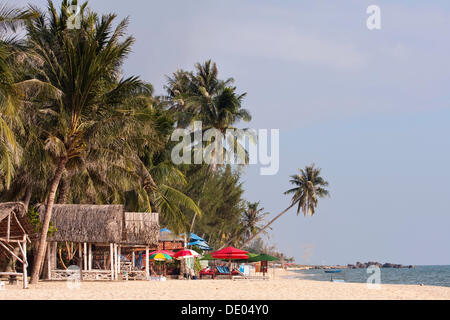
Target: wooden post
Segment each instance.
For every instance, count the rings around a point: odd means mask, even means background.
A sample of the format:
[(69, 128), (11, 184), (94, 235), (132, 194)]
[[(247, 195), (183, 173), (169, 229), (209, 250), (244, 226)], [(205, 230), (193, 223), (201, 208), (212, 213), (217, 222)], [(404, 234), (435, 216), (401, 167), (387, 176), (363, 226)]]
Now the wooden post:
[(47, 242), (47, 279), (51, 280), (51, 257), (52, 253), (51, 246), (50, 242)]
[(82, 273), (83, 269), (82, 260), (83, 259), (82, 244), (80, 243), (78, 243), (79, 255), (79, 261), (80, 277), (80, 281), (83, 281), (83, 271)]
[(110, 243), (110, 263), (111, 275), (111, 279), (114, 280), (114, 254), (113, 245), (114, 244)]
[(6, 241), (9, 242), (10, 238), (10, 230), (11, 214), (8, 214), (7, 225), (7, 230)]
[(25, 290), (28, 286), (27, 271), (27, 267), (28, 265), (26, 253), (27, 249), (27, 247), (26, 238), (25, 241), (23, 243), (23, 280), (23, 287)]
[(132, 266), (134, 270), (135, 267), (135, 252), (133, 249), (132, 254)]
[(147, 279), (150, 279), (149, 264), (149, 248), (150, 247), (146, 246), (146, 257), (145, 261), (146, 265), (146, 275)]
[(115, 262), (115, 280), (118, 280), (118, 245), (116, 244), (114, 244), (114, 248)]
[(92, 243), (89, 243), (88, 248), (88, 269), (89, 271), (92, 270)]
[(57, 242), (55, 241), (56, 242), (51, 242), (52, 249), (51, 260), (51, 270), (53, 270), (57, 269)]
[(121, 247), (119, 243), (118, 248), (118, 272), (120, 275), (121, 269)]
[(87, 271), (86, 270), (88, 269), (87, 264), (87, 244), (85, 241), (83, 244), (83, 261), (84, 263), (83, 270)]

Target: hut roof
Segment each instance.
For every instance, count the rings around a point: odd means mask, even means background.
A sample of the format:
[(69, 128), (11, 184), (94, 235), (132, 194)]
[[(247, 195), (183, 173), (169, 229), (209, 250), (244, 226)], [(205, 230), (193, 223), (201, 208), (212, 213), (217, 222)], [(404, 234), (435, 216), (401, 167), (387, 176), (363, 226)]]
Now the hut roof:
[(142, 244), (153, 245), (158, 244), (159, 236), (159, 219), (158, 213), (136, 212), (125, 212), (125, 229), (124, 236), (122, 240), (123, 244), (137, 245)]
[[(124, 221), (124, 212), (123, 205), (98, 205), (76, 204), (54, 204), (51, 219), (52, 225), (58, 230), (52, 234), (48, 241), (62, 241), (79, 242), (102, 243), (118, 243), (122, 240), (122, 236)], [(39, 214), (42, 221), (45, 210), (45, 205), (42, 204), (37, 206), (37, 210), (41, 213)]]
[(10, 239), (22, 239), (25, 234), (29, 236), (35, 233), (33, 227), (26, 216), (25, 205), (21, 202), (7, 202), (3, 203), (0, 203), (0, 238), (7, 238), (8, 220), (8, 216), (10, 216)]

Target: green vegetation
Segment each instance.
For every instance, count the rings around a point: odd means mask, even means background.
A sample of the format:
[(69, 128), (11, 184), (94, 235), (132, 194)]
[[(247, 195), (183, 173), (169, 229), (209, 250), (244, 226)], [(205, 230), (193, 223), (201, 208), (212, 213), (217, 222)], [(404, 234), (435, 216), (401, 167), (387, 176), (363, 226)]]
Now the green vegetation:
[[(63, 0), (59, 9), (50, 0), (44, 9), (31, 6), (24, 10), (0, 6), (0, 201), (23, 201), (29, 208), (30, 218), (39, 228), (41, 240), (34, 253), (34, 266), (40, 266), (44, 257), (47, 234), (54, 231), (50, 224), (53, 203), (124, 204), (128, 211), (159, 212), (161, 224), (178, 233), (192, 231), (205, 238), (210, 245), (216, 248), (230, 244), (238, 246), (248, 243), (267, 228), (260, 225), (267, 214), (257, 203), (249, 203), (244, 199), (241, 178), (243, 168), (217, 164), (174, 165), (169, 157), (174, 143), (169, 139), (174, 129), (188, 127), (195, 119), (203, 122), (203, 130), (215, 128), (223, 132), (235, 126), (238, 121), (251, 121), (250, 113), (241, 106), (246, 93), (240, 93), (233, 83), (233, 79), (220, 79), (217, 65), (212, 60), (196, 64), (193, 71), (178, 70), (167, 78), (164, 96), (155, 96), (152, 85), (134, 76), (124, 78), (122, 67), (134, 43), (134, 38), (127, 35), (128, 20), (117, 21), (115, 14), (98, 14), (89, 9), (86, 2), (80, 5), (80, 29), (69, 28), (69, 5), (77, 5), (77, 1)], [(319, 197), (327, 192), (314, 186), (327, 184), (317, 175), (312, 180), (314, 188), (310, 188), (311, 173), (307, 167), (305, 179), (295, 176), (293, 180), (297, 186), (291, 207), (296, 203), (304, 213), (313, 213)], [(47, 204), (42, 223), (32, 207), (39, 203)], [(31, 283), (38, 281), (39, 268), (33, 268)], [(22, 25), (25, 34), (21, 39), (16, 32)], [(271, 248), (267, 253), (277, 255)]]

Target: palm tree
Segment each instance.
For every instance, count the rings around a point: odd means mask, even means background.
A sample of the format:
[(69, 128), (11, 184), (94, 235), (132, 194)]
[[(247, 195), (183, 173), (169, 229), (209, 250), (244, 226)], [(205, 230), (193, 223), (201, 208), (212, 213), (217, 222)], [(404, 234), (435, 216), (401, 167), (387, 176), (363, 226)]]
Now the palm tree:
[[(251, 120), (251, 116), (248, 110), (242, 108), (242, 101), (247, 93), (239, 94), (236, 91), (236, 87), (231, 86), (235, 79), (229, 78), (221, 81), (218, 77), (218, 69), (216, 63), (209, 60), (202, 64), (198, 63), (195, 66), (195, 73), (179, 70), (170, 77), (168, 77), (168, 83), (166, 87), (169, 97), (172, 102), (171, 110), (176, 112), (177, 116), (177, 126), (186, 127), (193, 121), (198, 120), (202, 121), (202, 133), (209, 129), (213, 128), (219, 130), (223, 135), (229, 129), (236, 129), (232, 126), (237, 122), (241, 120), (247, 122)], [(245, 155), (247, 161), (247, 151), (238, 143), (239, 135), (227, 137), (230, 144), (234, 146), (234, 153), (236, 157), (241, 154)], [(211, 159), (208, 172), (214, 174), (220, 165), (218, 158), (220, 154), (213, 153)], [(193, 231), (197, 214), (193, 215), (189, 232)], [(202, 188), (203, 191), (209, 175), (207, 175)], [(200, 208), (201, 200), (201, 196), (197, 203)]]
[(254, 234), (258, 233), (262, 228), (259, 224), (263, 221), (265, 216), (268, 215), (268, 212), (264, 212), (264, 208), (259, 208), (259, 202), (252, 203), (248, 202), (247, 205), (247, 210), (244, 211), (242, 219), (242, 223), (243, 227), (242, 229), (242, 233), (244, 240), (248, 239)]
[(245, 242), (244, 246), (251, 242), (256, 237), (284, 214), (297, 204), (297, 215), (301, 212), (303, 212), (304, 216), (309, 215), (313, 215), (318, 204), (318, 199), (329, 196), (329, 191), (324, 188), (328, 186), (328, 182), (323, 179), (320, 175), (321, 169), (317, 168), (313, 164), (302, 169), (299, 169), (299, 173), (291, 176), (290, 183), (296, 186), (295, 187), (284, 192), (284, 194), (293, 194), (290, 206), (288, 207), (280, 213), (267, 224)]
[(89, 11), (85, 14), (86, 2), (81, 7), (81, 29), (71, 29), (67, 27), (69, 5), (77, 5), (77, 1), (63, 0), (59, 14), (50, 0), (48, 4), (48, 16), (36, 10), (39, 16), (27, 24), (28, 42), (33, 55), (42, 61), (37, 70), (40, 78), (44, 79), (63, 93), (62, 98), (46, 101), (46, 106), (39, 123), (46, 148), (55, 158), (56, 168), (48, 192), (40, 238), (30, 282), (37, 283), (45, 252), (47, 235), (56, 192), (67, 163), (72, 159), (81, 157), (89, 145), (109, 132), (117, 131), (122, 123), (117, 120), (129, 116), (119, 108), (124, 98), (141, 84), (137, 78), (120, 79), (120, 66), (129, 52), (134, 39), (130, 36), (122, 40), (128, 21), (123, 19), (114, 29), (112, 25), (115, 18), (114, 14), (104, 15), (100, 18), (94, 13)]
[(21, 103), (19, 96), (23, 95), (21, 87), (16, 81), (12, 58), (15, 52), (21, 44), (13, 35), (17, 28), (22, 25), (24, 21), (33, 17), (29, 12), (20, 10), (16, 8), (10, 8), (5, 4), (0, 6), (0, 105), (0, 174), (4, 181), (5, 188), (8, 189), (14, 174), (15, 166), (18, 163), (20, 146), (17, 143), (14, 128), (20, 128), (21, 124), (18, 110)]
[(263, 227), (259, 225), (264, 219), (265, 216), (268, 215), (268, 212), (263, 212), (265, 208), (259, 208), (260, 202), (250, 203), (252, 202), (246, 202), (246, 210), (242, 214), (240, 224), (235, 231), (235, 236), (224, 245), (224, 247), (238, 242), (240, 240), (244, 241), (244, 243), (249, 239), (255, 234), (260, 232)]
[(0, 79), (1, 77), (0, 86), (0, 172), (5, 181), (6, 188), (10, 188), (9, 187), (14, 170), (14, 164), (17, 160), (17, 145), (15, 136), (11, 128), (11, 120), (13, 120), (17, 105), (12, 101), (15, 95), (15, 91), (13, 87), (13, 77), (7, 62), (8, 53), (0, 42)]

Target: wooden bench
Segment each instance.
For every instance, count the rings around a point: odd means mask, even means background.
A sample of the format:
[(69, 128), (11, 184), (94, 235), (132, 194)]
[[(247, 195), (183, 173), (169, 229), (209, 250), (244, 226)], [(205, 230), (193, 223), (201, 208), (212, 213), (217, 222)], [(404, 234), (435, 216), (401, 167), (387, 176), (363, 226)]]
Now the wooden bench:
[(8, 277), (9, 283), (10, 284), (17, 284), (17, 278), (18, 276), (22, 277), (23, 275), (22, 273), (12, 272), (0, 272), (0, 279), (3, 276)]

